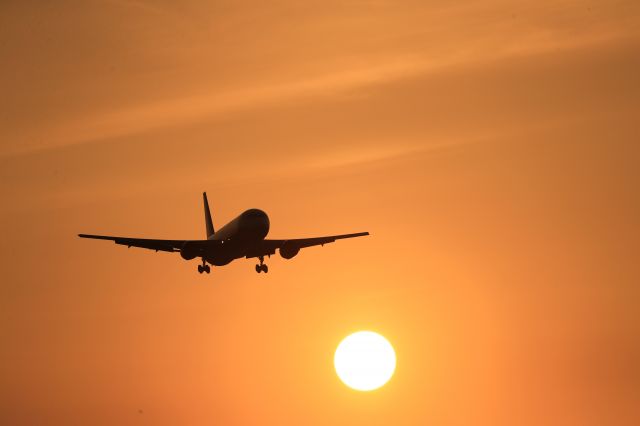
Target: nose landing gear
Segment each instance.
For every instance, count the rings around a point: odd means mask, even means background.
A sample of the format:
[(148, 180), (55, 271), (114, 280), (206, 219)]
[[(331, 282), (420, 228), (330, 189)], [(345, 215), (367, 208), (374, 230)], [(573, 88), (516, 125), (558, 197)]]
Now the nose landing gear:
[(268, 273), (268, 267), (265, 263), (264, 265), (264, 256), (260, 256), (259, 259), (260, 263), (255, 266), (255, 269), (257, 273), (264, 272), (264, 273)]
[(204, 271), (205, 272), (208, 274), (209, 274), (211, 270), (209, 265), (207, 265), (203, 258), (203, 263), (202, 265), (198, 265), (198, 271), (201, 275)]

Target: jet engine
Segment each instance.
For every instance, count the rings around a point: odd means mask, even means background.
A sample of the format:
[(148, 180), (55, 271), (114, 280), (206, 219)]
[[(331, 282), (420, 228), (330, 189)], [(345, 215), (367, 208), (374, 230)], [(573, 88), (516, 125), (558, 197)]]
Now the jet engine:
[(279, 250), (280, 255), (284, 258), (286, 259), (290, 259), (294, 257), (299, 253), (300, 249), (300, 247), (286, 241)]
[(185, 242), (182, 247), (180, 251), (180, 254), (182, 258), (186, 260), (190, 260), (196, 257), (200, 254), (200, 249), (192, 244), (188, 243), (190, 242)]

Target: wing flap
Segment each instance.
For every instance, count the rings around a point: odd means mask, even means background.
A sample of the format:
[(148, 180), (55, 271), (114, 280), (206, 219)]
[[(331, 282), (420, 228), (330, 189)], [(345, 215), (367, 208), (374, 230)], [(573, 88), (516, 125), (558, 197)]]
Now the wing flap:
[(339, 235), (323, 237), (307, 238), (301, 239), (295, 239), (285, 240), (287, 244), (290, 244), (300, 248), (304, 248), (318, 245), (322, 245), (335, 242), (335, 240), (352, 238), (364, 236), (368, 236), (370, 234), (367, 232), (359, 232), (361, 233), (356, 233)]
[[(77, 235), (82, 238), (96, 239), (114, 241), (116, 244), (123, 245), (130, 247), (135, 247), (149, 249), (158, 251), (175, 252), (180, 251), (181, 248), (187, 240), (171, 240), (149, 239), (144, 239), (124, 237), (81, 234)], [(193, 241), (196, 243), (200, 241)]]
[(282, 248), (285, 244), (289, 247), (293, 247), (301, 249), (304, 248), (336, 242), (335, 240), (352, 238), (371, 235), (367, 232), (360, 232), (358, 233), (345, 234), (321, 237), (294, 239), (277, 239), (265, 239), (257, 249), (246, 256), (247, 258), (271, 255), (275, 253), (276, 249)]

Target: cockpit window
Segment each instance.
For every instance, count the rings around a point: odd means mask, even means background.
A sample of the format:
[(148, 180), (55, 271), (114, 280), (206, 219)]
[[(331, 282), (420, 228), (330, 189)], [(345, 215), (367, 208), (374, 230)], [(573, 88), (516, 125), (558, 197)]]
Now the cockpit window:
[(249, 210), (244, 214), (248, 217), (264, 217), (265, 215), (265, 213), (260, 210), (256, 209), (250, 209), (252, 210)]

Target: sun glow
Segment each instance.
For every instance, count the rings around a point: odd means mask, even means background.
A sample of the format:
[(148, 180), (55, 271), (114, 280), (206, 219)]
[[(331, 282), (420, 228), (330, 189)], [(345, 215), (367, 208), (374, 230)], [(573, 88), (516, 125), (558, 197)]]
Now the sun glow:
[(368, 391), (376, 389), (385, 384), (392, 376), (395, 370), (396, 362), (395, 352), (389, 341), (379, 334), (371, 331), (361, 331), (352, 334), (343, 339), (337, 348), (334, 357), (334, 365), (338, 376), (348, 387), (361, 391)]

